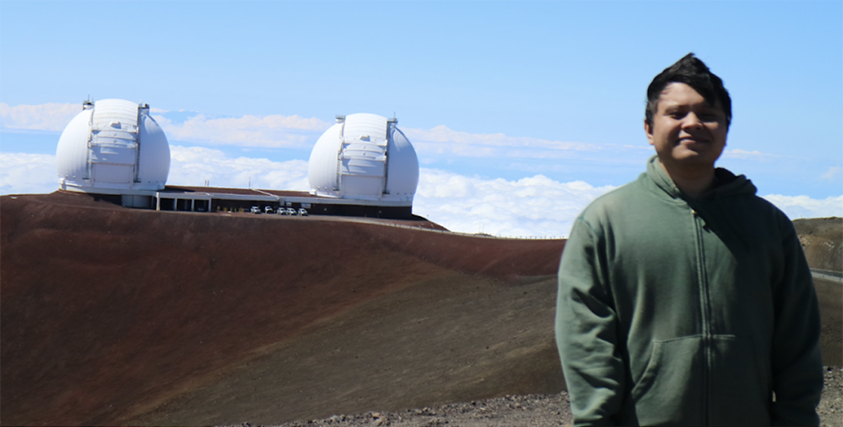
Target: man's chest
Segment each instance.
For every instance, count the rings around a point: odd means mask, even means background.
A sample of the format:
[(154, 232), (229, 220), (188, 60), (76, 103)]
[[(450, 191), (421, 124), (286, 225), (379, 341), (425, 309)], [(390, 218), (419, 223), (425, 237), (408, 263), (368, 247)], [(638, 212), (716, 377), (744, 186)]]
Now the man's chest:
[(614, 222), (602, 247), (602, 257), (608, 282), (621, 317), (631, 319), (636, 316), (663, 317), (665, 322), (688, 317), (695, 324), (705, 321), (718, 325), (724, 325), (751, 322), (747, 317), (759, 315), (766, 318), (771, 312), (773, 287), (781, 254), (781, 245), (773, 231), (763, 229), (770, 226), (762, 221), (751, 221), (740, 213), (722, 212), (718, 215), (696, 210), (692, 207), (671, 205), (658, 210), (649, 205), (643, 212), (636, 212), (636, 206), (628, 206), (628, 214), (620, 221)]

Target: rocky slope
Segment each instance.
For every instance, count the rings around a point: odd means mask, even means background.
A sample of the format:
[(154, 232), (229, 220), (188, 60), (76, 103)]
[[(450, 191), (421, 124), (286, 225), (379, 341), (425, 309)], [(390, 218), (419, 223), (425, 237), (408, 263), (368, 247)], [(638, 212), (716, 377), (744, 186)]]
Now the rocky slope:
[(793, 221), (794, 225), (799, 236), (807, 259), (811, 268), (829, 271), (843, 272), (843, 224), (843, 218), (831, 217), (830, 218), (798, 219)]

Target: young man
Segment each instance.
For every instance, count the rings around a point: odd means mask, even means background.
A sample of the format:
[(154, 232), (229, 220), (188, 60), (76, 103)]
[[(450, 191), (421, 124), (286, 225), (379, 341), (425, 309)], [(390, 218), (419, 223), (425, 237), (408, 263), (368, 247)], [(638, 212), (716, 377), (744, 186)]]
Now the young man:
[(644, 129), (657, 154), (649, 160), (647, 171), (635, 181), (596, 199), (576, 220), (561, 258), (556, 320), (556, 337), (576, 425), (818, 425), (816, 410), (823, 384), (819, 344), (820, 319), (812, 278), (792, 223), (781, 211), (755, 195), (756, 189), (748, 179), (713, 165), (724, 149), (731, 116), (731, 100), (721, 80), (691, 53), (658, 75), (649, 86)]

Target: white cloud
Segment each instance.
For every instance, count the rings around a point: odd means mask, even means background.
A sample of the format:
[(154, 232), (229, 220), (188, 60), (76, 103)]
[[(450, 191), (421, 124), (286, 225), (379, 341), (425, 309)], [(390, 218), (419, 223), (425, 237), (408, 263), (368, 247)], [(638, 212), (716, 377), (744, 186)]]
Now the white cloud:
[(722, 157), (727, 158), (745, 160), (751, 159), (756, 160), (766, 160), (777, 157), (783, 157), (775, 155), (761, 152), (756, 150), (750, 151), (739, 149), (725, 150)]
[(781, 210), (791, 219), (829, 217), (834, 216), (843, 217), (843, 195), (829, 197), (825, 199), (813, 199), (805, 195), (795, 196), (788, 196), (774, 194), (761, 197), (772, 203)]
[(590, 151), (600, 150), (600, 147), (593, 144), (574, 142), (554, 141), (528, 137), (512, 137), (501, 133), (491, 134), (475, 134), (453, 130), (444, 125), (440, 125), (428, 130), (410, 128), (401, 130), (413, 141), (436, 142), (463, 145), (477, 145), (495, 147), (525, 147), (548, 148), (567, 150)]
[(42, 154), (12, 153), (6, 153), (0, 152), (0, 195), (13, 194), (52, 193), (58, 189), (58, 182), (55, 156)]
[[(167, 110), (152, 108), (154, 118), (162, 127), (169, 140), (186, 142), (203, 145), (231, 145), (244, 147), (309, 149), (321, 135), (332, 123), (315, 118), (304, 118), (297, 115), (287, 116), (279, 115), (257, 116), (250, 115), (228, 118), (210, 118), (199, 112), (180, 123), (167, 117)], [(618, 150), (628, 150), (623, 147), (612, 147), (595, 144), (508, 136), (502, 133), (490, 134), (475, 134), (459, 131), (441, 125), (430, 129), (403, 129), (419, 154), (421, 162), (427, 164), (443, 159), (452, 160), (456, 157), (491, 158), (560, 159), (572, 159), (599, 152), (604, 156), (619, 155)], [(0, 103), (0, 126), (10, 129), (20, 129), (62, 131), (67, 124), (82, 108), (78, 104), (51, 104), (10, 106)]]
[(610, 186), (596, 187), (581, 181), (565, 183), (555, 181), (541, 175), (513, 181), (501, 179), (482, 179), (431, 169), (422, 168), (419, 187), (414, 200), (414, 212), (444, 226), (450, 230), (469, 233), (483, 233), (505, 236), (567, 236), (574, 220), (581, 210), (596, 197), (614, 188)]
[(591, 152), (603, 150), (602, 146), (587, 143), (559, 141), (528, 137), (512, 137), (501, 133), (493, 134), (475, 134), (453, 130), (443, 125), (428, 129), (401, 128), (411, 141), (418, 152), (423, 155), (452, 155), (472, 157), (488, 157), (499, 156), (536, 158), (540, 157), (549, 158), (571, 157), (567, 152)]
[(63, 131), (72, 118), (82, 111), (82, 104), (67, 104), (51, 103), (36, 105), (24, 105), (10, 106), (5, 103), (0, 103), (0, 127), (8, 129), (36, 130), (51, 131)]
[[(161, 115), (154, 116), (171, 140), (220, 145), (232, 145), (252, 147), (282, 147), (309, 148), (332, 123), (315, 118), (303, 118), (296, 115), (246, 116), (234, 118), (209, 118), (202, 114), (197, 114), (178, 124)], [(402, 129), (420, 154), (439, 154), (474, 157), (488, 157), (499, 156), (537, 158), (558, 158), (571, 157), (564, 151), (600, 151), (601, 147), (594, 144), (554, 141), (528, 137), (512, 137), (501, 134), (474, 134), (452, 130), (443, 125), (430, 129)]]
[(653, 152), (654, 154), (654, 150), (652, 146), (648, 145), (639, 145), (623, 144), (622, 147), (637, 150), (645, 150), (648, 152)]
[(307, 175), (307, 162), (302, 160), (293, 160), (285, 162), (274, 162), (267, 159), (240, 157), (231, 159), (221, 151), (210, 148), (171, 146), (171, 167), (167, 185), (202, 186), (207, 179), (210, 186), (219, 187), (273, 189), (301, 191), (309, 190)]
[(842, 172), (843, 172), (843, 168), (842, 168), (838, 166), (833, 166), (824, 174), (821, 177), (821, 179), (826, 179), (831, 180), (833, 179)]
[(201, 113), (179, 124), (175, 124), (164, 116), (157, 115), (153, 117), (163, 128), (168, 138), (172, 140), (221, 145), (233, 145), (251, 147), (284, 147), (307, 148), (332, 124), (315, 118), (303, 118), (296, 115), (291, 116), (273, 115), (260, 117), (248, 115), (236, 118), (224, 118), (210, 119)]

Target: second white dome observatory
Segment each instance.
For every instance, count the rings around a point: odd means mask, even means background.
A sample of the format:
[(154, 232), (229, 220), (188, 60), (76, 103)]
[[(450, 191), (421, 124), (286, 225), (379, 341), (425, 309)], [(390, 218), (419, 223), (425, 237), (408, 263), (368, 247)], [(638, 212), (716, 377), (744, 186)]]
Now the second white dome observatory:
[(311, 194), (319, 196), (371, 201), (393, 206), (411, 206), (417, 188), (419, 176), (418, 158), (412, 144), (397, 126), (397, 120), (370, 113), (359, 113), (337, 117), (337, 123), (332, 126), (319, 138), (312, 151), (309, 162), (308, 174)]

